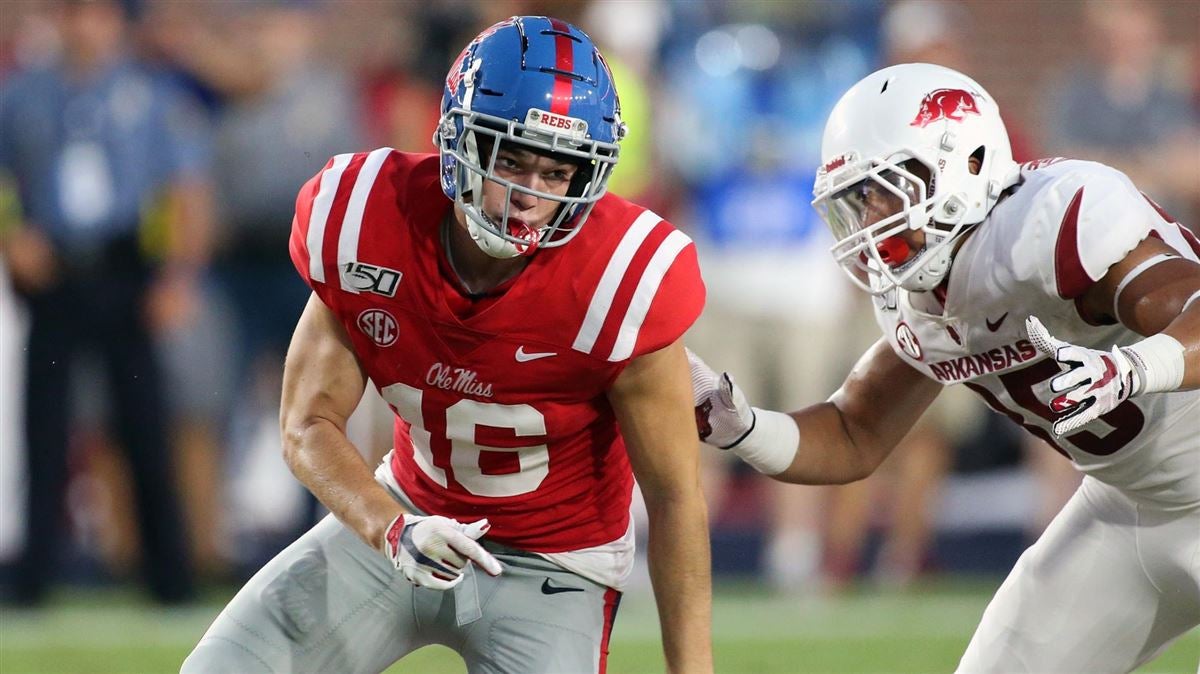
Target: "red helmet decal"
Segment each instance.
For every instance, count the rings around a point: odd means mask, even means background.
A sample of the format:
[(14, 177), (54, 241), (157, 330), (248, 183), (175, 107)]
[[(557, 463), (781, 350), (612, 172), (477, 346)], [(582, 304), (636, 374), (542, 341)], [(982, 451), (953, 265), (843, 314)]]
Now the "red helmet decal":
[(963, 89), (943, 89), (935, 90), (927, 94), (920, 103), (919, 111), (909, 126), (924, 127), (933, 122), (944, 119), (961, 122), (965, 114), (980, 115), (974, 95)]

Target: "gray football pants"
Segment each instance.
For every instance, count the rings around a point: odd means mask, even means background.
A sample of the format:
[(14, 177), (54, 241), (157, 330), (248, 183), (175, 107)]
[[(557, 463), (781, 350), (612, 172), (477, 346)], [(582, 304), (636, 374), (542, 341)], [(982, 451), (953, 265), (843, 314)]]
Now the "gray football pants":
[(181, 673), (282, 674), (291, 672), (336, 673), (379, 673), (414, 649), (431, 644), (445, 645), (462, 655), (471, 674), (603, 672), (612, 624), (621, 593), (585, 579), (535, 555), (481, 541), (501, 562), (505, 571), (495, 579), (469, 565), (462, 583), (446, 592), (412, 586), (378, 551), (372, 549), (330, 515), (258, 571), (220, 614), (183, 665)]

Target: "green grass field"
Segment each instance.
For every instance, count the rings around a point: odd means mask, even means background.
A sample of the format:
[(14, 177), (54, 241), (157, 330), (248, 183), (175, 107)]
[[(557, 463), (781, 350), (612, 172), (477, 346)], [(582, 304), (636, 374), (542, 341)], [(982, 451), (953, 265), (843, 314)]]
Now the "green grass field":
[[(941, 583), (906, 592), (857, 591), (832, 597), (778, 597), (750, 586), (726, 585), (717, 587), (714, 609), (714, 643), (718, 673), (924, 673), (952, 671), (994, 587), (992, 583)], [(202, 605), (185, 609), (159, 610), (122, 591), (73, 592), (61, 596), (45, 611), (31, 612), (0, 608), (0, 674), (139, 674), (178, 671), (178, 665), (228, 597), (216, 596)], [(613, 636), (609, 670), (615, 674), (662, 671), (657, 619), (650, 596), (630, 593), (624, 598)], [(465, 673), (461, 659), (448, 649), (433, 647), (419, 650), (387, 671), (391, 674)], [(1200, 631), (1194, 630), (1141, 672), (1192, 674), (1200, 660)]]

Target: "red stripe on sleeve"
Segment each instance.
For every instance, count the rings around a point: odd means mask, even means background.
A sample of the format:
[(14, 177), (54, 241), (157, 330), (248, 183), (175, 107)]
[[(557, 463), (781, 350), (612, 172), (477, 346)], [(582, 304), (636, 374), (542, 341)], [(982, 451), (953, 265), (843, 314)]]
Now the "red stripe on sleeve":
[(1064, 215), (1055, 248), (1055, 276), (1058, 294), (1065, 299), (1072, 299), (1084, 293), (1092, 282), (1081, 263), (1078, 247), (1078, 216), (1082, 200), (1084, 187), (1080, 187), (1073, 197)]
[(621, 598), (622, 593), (610, 587), (605, 593), (603, 613), (604, 611), (603, 629), (598, 667), (598, 674), (606, 674), (607, 658), (609, 650), (610, 637)]
[(1196, 255), (1200, 258), (1200, 239), (1192, 231), (1185, 227), (1172, 216), (1168, 213), (1153, 199), (1144, 193), (1141, 193), (1144, 198), (1163, 220), (1176, 226), (1189, 246)]
[[(570, 27), (564, 22), (558, 19), (550, 18), (551, 27), (557, 32), (564, 33), (555, 37), (556, 59), (555, 68), (560, 71), (573, 72), (574, 41), (569, 37)], [(563, 75), (556, 75), (552, 96), (551, 112), (561, 115), (569, 115), (573, 91), (573, 83), (572, 79)]]

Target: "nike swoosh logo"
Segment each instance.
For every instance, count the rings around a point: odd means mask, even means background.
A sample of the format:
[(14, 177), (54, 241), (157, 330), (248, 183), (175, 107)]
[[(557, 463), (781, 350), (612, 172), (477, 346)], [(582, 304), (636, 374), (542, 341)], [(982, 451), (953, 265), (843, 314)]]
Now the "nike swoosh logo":
[(1008, 312), (1007, 312), (994, 322), (989, 319), (985, 319), (986, 326), (988, 330), (992, 332), (996, 332), (1000, 328), (1002, 324), (1008, 316)]
[(515, 358), (517, 362), (526, 362), (558, 355), (556, 352), (526, 352), (523, 346), (519, 346), (515, 353)]
[(541, 592), (544, 594), (549, 595), (567, 592), (584, 592), (583, 588), (552, 585), (550, 579), (546, 578), (541, 587)]

